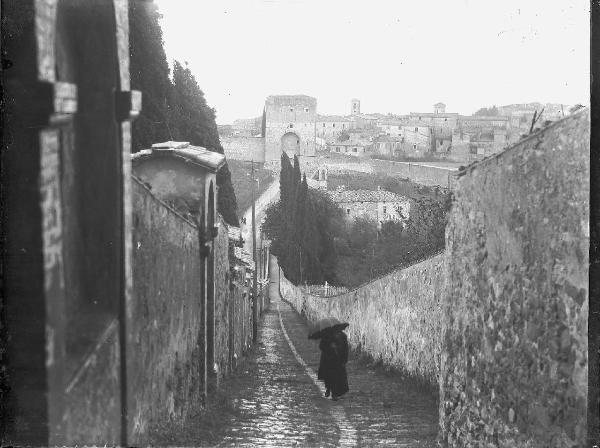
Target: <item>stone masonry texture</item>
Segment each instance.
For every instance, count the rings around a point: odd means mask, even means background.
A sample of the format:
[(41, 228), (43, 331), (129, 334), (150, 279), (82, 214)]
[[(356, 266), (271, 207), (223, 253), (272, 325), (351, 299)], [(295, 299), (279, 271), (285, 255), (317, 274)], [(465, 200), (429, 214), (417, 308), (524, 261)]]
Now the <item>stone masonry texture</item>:
[(200, 372), (202, 355), (201, 334), (203, 330), (199, 246), (197, 228), (158, 201), (146, 188), (133, 181), (133, 275), (134, 295), (130, 328), (132, 347), (129, 371), (132, 402), (129, 406), (132, 423), (132, 443), (143, 445), (150, 426), (155, 420), (184, 419), (202, 404), (201, 394), (203, 377)]
[(350, 324), (347, 330), (349, 341), (353, 348), (362, 351), (374, 359), (408, 374), (425, 380), (433, 385), (437, 385), (438, 379), (441, 345), (441, 300), (444, 286), (443, 271), (444, 255), (440, 255), (395, 272), (342, 295), (327, 298), (310, 295), (297, 288), (282, 276), (281, 281), (282, 297), (311, 322), (327, 317), (335, 317)]
[(589, 114), (587, 109), (552, 125), (500, 154), (470, 167), (459, 180), (446, 236), (447, 285), (442, 320), (444, 324), (440, 387), (440, 421), (442, 442), (447, 446), (498, 447), (572, 447), (585, 445), (587, 401), (588, 345), (587, 333), (588, 317)]
[(220, 225), (218, 234), (214, 242), (215, 276), (215, 334), (214, 343), (215, 363), (218, 369), (217, 374), (221, 376), (229, 371), (229, 357), (230, 333), (229, 329), (232, 324), (229, 319), (231, 302), (230, 297), (229, 280), (230, 276), (229, 269), (229, 261), (228, 252), (229, 240), (225, 224), (219, 216)]

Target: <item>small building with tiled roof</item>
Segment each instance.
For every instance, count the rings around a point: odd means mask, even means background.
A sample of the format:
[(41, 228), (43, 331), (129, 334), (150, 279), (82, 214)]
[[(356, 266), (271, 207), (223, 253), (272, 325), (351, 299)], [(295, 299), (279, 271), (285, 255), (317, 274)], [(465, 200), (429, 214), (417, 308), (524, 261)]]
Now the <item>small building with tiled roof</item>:
[(365, 217), (376, 222), (379, 228), (386, 221), (404, 222), (409, 217), (410, 211), (410, 199), (392, 192), (380, 189), (376, 190), (348, 190), (344, 188), (338, 188), (337, 190), (328, 192), (331, 198), (343, 211), (347, 224), (353, 223), (356, 218)]
[(316, 136), (323, 139), (327, 142), (333, 142), (344, 132), (346, 132), (351, 129), (353, 123), (350, 119), (343, 116), (335, 115), (317, 115), (315, 126), (316, 130)]
[(216, 173), (225, 165), (225, 159), (223, 155), (198, 146), (193, 146), (186, 142), (176, 142), (171, 141), (154, 144), (151, 148), (132, 154), (132, 174), (150, 188), (154, 196), (170, 205), (183, 214), (190, 216), (196, 221), (200, 223), (206, 232), (207, 239), (211, 239), (216, 230), (217, 216), (216, 208), (217, 202), (217, 196)]
[(331, 152), (341, 153), (358, 157), (366, 155), (369, 151), (371, 144), (367, 142), (360, 142), (348, 140), (347, 141), (341, 142), (337, 141), (332, 143), (327, 143), (327, 149)]

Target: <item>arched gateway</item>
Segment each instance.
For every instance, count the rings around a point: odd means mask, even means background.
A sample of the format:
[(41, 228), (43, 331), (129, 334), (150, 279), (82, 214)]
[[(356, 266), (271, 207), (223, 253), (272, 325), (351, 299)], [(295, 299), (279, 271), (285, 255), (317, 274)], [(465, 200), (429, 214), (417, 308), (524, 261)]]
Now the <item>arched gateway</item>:
[(285, 152), (289, 155), (296, 154), (300, 155), (300, 140), (299, 136), (295, 133), (291, 132), (288, 132), (282, 136), (281, 141), (281, 150)]

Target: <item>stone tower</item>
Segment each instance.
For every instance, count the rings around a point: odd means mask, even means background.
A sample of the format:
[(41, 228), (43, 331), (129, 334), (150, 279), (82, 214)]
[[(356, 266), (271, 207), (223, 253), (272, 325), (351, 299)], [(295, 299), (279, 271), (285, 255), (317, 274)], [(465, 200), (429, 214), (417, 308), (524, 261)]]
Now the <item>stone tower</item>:
[(351, 115), (355, 115), (360, 114), (360, 100), (358, 99), (352, 99), (351, 102)]
[(303, 95), (279, 95), (267, 97), (265, 104), (265, 160), (278, 160), (283, 150), (291, 157), (295, 154), (306, 156), (315, 156), (316, 120), (316, 98)]
[(439, 102), (434, 105), (434, 113), (437, 114), (444, 114), (445, 112), (446, 105), (444, 103), (440, 102)]

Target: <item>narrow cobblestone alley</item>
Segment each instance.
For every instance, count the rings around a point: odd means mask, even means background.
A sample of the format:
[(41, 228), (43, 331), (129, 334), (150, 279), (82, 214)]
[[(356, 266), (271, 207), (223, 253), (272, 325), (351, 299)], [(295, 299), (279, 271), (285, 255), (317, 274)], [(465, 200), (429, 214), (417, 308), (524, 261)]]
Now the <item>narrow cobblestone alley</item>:
[(428, 447), (435, 446), (438, 423), (438, 408), (437, 397), (401, 377), (369, 366), (359, 360), (351, 359), (348, 364), (350, 391), (344, 398), (337, 402), (324, 398), (321, 383), (315, 384), (319, 358), (318, 343), (307, 338), (307, 325), (289, 305), (280, 298), (278, 286), (278, 267), (274, 261), (271, 270), (273, 274), (270, 285), (271, 305), (261, 322), (257, 346), (240, 370), (222, 385), (234, 399), (234, 403), (241, 415), (223, 429), (223, 437), (217, 446), (271, 446), (276, 447), (299, 446), (365, 446)]

